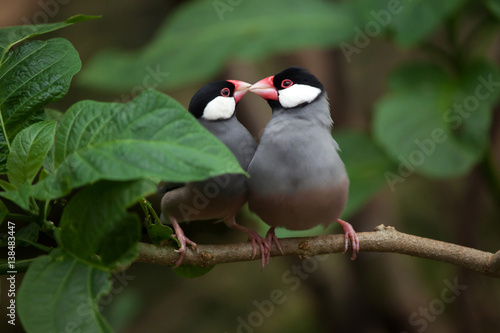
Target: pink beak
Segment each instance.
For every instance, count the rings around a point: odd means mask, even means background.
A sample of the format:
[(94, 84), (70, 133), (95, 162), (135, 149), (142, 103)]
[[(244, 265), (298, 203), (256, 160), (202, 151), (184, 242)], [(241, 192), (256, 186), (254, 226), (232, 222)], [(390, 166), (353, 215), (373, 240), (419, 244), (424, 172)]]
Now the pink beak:
[(235, 86), (234, 98), (236, 103), (238, 103), (241, 98), (247, 93), (249, 88), (250, 88), (251, 84), (248, 83), (243, 81), (235, 80), (226, 80), (229, 82), (233, 83)]
[(261, 80), (254, 84), (250, 87), (250, 91), (267, 100), (278, 100), (278, 92), (273, 83), (274, 76), (270, 76)]

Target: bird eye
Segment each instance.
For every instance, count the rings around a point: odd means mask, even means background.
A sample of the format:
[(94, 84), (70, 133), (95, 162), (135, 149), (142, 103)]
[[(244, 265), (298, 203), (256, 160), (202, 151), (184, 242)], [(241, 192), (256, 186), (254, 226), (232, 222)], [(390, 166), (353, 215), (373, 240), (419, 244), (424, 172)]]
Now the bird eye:
[(221, 95), (224, 97), (229, 97), (230, 95), (230, 89), (228, 88), (223, 88), (221, 91)]
[(286, 79), (282, 81), (281, 86), (283, 88), (287, 88), (293, 85), (293, 83), (290, 79)]

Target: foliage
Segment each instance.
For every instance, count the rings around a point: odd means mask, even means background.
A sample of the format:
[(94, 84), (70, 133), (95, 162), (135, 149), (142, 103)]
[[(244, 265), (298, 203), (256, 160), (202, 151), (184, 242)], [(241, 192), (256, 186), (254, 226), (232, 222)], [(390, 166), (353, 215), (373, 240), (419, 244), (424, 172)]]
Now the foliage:
[(100, 296), (109, 292), (111, 288), (111, 283), (107, 272), (85, 264), (65, 253), (61, 250), (54, 250), (48, 255), (37, 258), (31, 265), (18, 294), (19, 311), (23, 325), (27, 332), (62, 332), (69, 329), (78, 328), (86, 332), (113, 332), (99, 312), (97, 302)]
[(258, 0), (256, 1), (241, 1), (235, 9), (217, 16), (217, 2), (205, 1), (195, 1), (180, 7), (165, 23), (159, 30), (155, 39), (143, 49), (132, 53), (125, 53), (118, 51), (106, 51), (96, 57), (82, 73), (80, 80), (83, 84), (110, 90), (130, 89), (141, 82), (148, 68), (158, 69), (169, 73), (158, 85), (162, 88), (177, 88), (182, 85), (207, 79), (217, 73), (227, 61), (235, 57), (250, 60), (262, 58), (278, 52), (290, 51), (305, 47), (330, 45), (349, 38), (352, 33), (353, 20), (336, 6), (321, 0), (305, 1), (271, 1)]
[[(375, 136), (395, 160), (402, 156), (413, 161), (414, 168), (424, 175), (435, 178), (444, 178), (463, 175), (471, 170), (487, 151), (489, 140), (488, 134), (492, 119), (492, 108), (498, 99), (500, 75), (495, 65), (481, 61), (468, 63), (458, 77), (449, 75), (443, 68), (429, 64), (413, 64), (402, 67), (395, 71), (389, 81), (391, 93), (378, 102), (374, 124)], [(495, 83), (491, 86), (486, 86), (488, 81)], [(480, 94), (477, 87), (481, 88)]]
[[(67, 93), (72, 78), (81, 69), (81, 63), (77, 52), (68, 40), (58, 38), (41, 41), (24, 41), (29, 38), (81, 21), (94, 18), (80, 15), (60, 23), (27, 27), (11, 27), (0, 30), (0, 47), (2, 54), (0, 65), (0, 105), (2, 129), (0, 133), (0, 170), (9, 181), (2, 180), (0, 196), (21, 209), (24, 214), (12, 214), (3, 200), (0, 205), (1, 219), (28, 221), (26, 226), (17, 230), (15, 246), (3, 239), (1, 245), (14, 252), (16, 246), (31, 246), (49, 254), (32, 259), (18, 295), (20, 319), (27, 332), (59, 332), (68, 328), (96, 332), (110, 332), (110, 327), (99, 313), (98, 305), (99, 297), (110, 290), (110, 274), (112, 270), (130, 264), (137, 254), (137, 244), (141, 236), (141, 224), (137, 215), (126, 210), (143, 197), (156, 191), (158, 181), (194, 181), (225, 173), (243, 173), (238, 163), (228, 149), (206, 130), (178, 103), (168, 96), (149, 89), (127, 104), (81, 101), (72, 106), (64, 115), (55, 110), (45, 109), (46, 104), (59, 100)], [(60, 221), (49, 220), (50, 208), (67, 199)], [(25, 264), (3, 261), (1, 267), (4, 273), (13, 267), (20, 269)], [(52, 248), (38, 242), (42, 233), (52, 239)], [(171, 239), (172, 231), (166, 226), (160, 227), (167, 232), (160, 236), (165, 240)], [(199, 270), (192, 274), (201, 274)]]

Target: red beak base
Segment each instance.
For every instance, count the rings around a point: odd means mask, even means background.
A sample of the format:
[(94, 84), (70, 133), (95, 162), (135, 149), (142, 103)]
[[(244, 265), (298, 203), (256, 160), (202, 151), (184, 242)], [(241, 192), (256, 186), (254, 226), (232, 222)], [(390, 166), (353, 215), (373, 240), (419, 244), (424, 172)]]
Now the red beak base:
[(227, 80), (227, 81), (232, 83), (235, 85), (234, 98), (236, 103), (238, 103), (241, 98), (247, 93), (249, 88), (250, 88), (251, 84), (248, 83), (243, 81), (235, 80)]
[(250, 87), (250, 91), (255, 94), (267, 100), (278, 100), (278, 92), (273, 83), (274, 76), (270, 76), (261, 80), (254, 84)]

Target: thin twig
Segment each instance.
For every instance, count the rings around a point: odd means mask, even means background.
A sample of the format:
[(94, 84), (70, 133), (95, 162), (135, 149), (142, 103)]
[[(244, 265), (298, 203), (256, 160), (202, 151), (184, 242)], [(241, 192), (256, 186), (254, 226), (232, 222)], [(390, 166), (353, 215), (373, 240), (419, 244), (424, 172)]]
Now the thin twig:
[[(469, 269), (488, 276), (500, 277), (500, 251), (495, 254), (453, 244), (406, 234), (397, 231), (392, 227), (377, 226), (374, 232), (366, 232), (358, 233), (360, 244), (360, 252), (386, 252), (397, 253), (449, 263)], [(197, 252), (189, 248), (182, 264), (207, 267), (217, 264), (245, 261), (260, 260), (259, 254), (252, 258), (252, 245), (248, 242), (223, 245), (198, 245)], [(284, 255), (293, 255), (301, 257), (308, 257), (317, 255), (342, 252), (344, 248), (344, 236), (339, 234), (313, 237), (293, 238), (280, 239)], [(158, 247), (151, 244), (139, 243), (139, 255), (136, 262), (151, 263), (161, 265), (173, 265), (179, 256), (172, 247)], [(272, 256), (278, 256), (282, 255), (275, 245), (272, 250)]]

